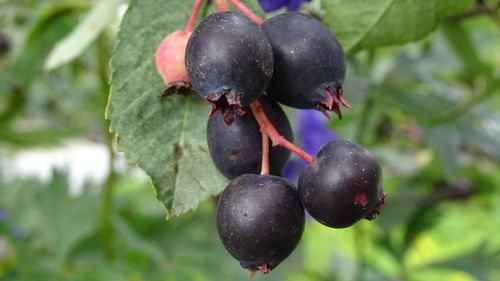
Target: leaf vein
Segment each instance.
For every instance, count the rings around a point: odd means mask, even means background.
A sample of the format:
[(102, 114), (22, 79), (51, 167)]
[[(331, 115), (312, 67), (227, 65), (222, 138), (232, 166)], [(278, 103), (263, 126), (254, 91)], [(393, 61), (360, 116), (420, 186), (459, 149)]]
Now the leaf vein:
[(382, 9), (375, 19), (372, 24), (368, 26), (365, 30), (351, 45), (346, 48), (346, 53), (349, 53), (359, 45), (373, 30), (381, 21), (386, 15), (389, 10), (395, 2), (395, 0), (389, 0), (386, 4)]
[[(181, 129), (179, 136), (179, 140), (178, 143), (181, 148), (183, 148), (184, 142), (184, 137), (186, 125), (189, 113), (190, 98), (186, 98), (186, 102), (184, 106), (185, 108), (184, 113), (182, 118)], [(173, 197), (175, 202), (175, 196), (179, 179), (180, 168), (181, 170), (180, 164), (182, 157), (178, 158), (180, 159), (175, 159), (175, 163), (178, 167), (178, 169), (177, 173), (175, 173), (174, 177)]]

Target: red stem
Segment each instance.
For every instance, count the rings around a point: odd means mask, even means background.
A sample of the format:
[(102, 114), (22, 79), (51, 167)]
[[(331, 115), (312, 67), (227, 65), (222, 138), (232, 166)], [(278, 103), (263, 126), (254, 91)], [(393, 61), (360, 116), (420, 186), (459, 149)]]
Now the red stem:
[(229, 11), (229, 6), (227, 0), (217, 0), (217, 11), (220, 12), (224, 12)]
[(262, 156), (261, 175), (269, 175), (269, 138), (267, 134), (263, 132), (262, 133)]
[(236, 8), (243, 12), (243, 14), (244, 14), (256, 23), (260, 25), (264, 22), (263, 19), (256, 14), (244, 4), (238, 0), (229, 0)]
[(196, 22), (196, 19), (201, 6), (203, 2), (203, 0), (195, 0), (191, 14), (189, 19), (184, 30), (186, 32), (192, 32), (193, 29)]
[(306, 152), (284, 138), (276, 129), (270, 121), (263, 110), (262, 106), (258, 100), (252, 102), (250, 106), (255, 118), (259, 124), (262, 132), (268, 135), (272, 142), (274, 146), (278, 145), (286, 148), (305, 160), (306, 162), (311, 163), (314, 161), (314, 158)]

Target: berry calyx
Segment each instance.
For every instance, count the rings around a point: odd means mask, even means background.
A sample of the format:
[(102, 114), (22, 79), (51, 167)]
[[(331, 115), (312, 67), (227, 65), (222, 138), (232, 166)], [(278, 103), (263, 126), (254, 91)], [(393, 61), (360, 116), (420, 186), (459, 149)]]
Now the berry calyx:
[(217, 210), (217, 226), (219, 235), (223, 244), (230, 254), (240, 262), (241, 266), (249, 270), (254, 274), (259, 271), (265, 274), (277, 266), (292, 253), (300, 240), (304, 227), (304, 211), (294, 186), (286, 180), (277, 176), (245, 174), (234, 179), (226, 188), (220, 197)]
[(316, 104), (316, 109), (324, 114), (326, 118), (330, 120), (330, 116), (327, 111), (331, 111), (335, 113), (342, 120), (342, 113), (339, 105), (342, 105), (350, 109), (352, 108), (343, 97), (343, 91), (341, 87), (333, 90), (332, 87), (325, 87), (325, 92), (324, 99)]
[(305, 209), (319, 222), (329, 227), (342, 228), (350, 226), (363, 218), (371, 220), (379, 214), (386, 195), (381, 185), (382, 171), (377, 161), (366, 148), (354, 143), (346, 141), (332, 141), (323, 145), (315, 157), (315, 161), (304, 168), (300, 176), (298, 186), (300, 199)]
[(156, 66), (158, 71), (162, 77), (167, 87), (161, 97), (165, 97), (175, 92), (186, 93), (191, 90), (191, 86), (185, 65), (185, 53), (187, 42), (192, 32), (180, 31), (175, 31), (166, 37), (164, 39), (156, 51)]

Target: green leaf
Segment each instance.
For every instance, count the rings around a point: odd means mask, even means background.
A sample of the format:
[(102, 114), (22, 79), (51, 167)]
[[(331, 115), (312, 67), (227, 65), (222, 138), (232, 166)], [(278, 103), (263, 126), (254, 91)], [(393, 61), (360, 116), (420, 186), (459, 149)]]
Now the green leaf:
[(132, 1), (122, 23), (119, 38), (111, 64), (112, 70), (111, 94), (106, 117), (112, 120), (111, 131), (119, 136), (118, 149), (124, 152), (127, 159), (134, 162), (150, 176), (155, 187), (158, 199), (165, 205), (168, 216), (181, 214), (197, 206), (198, 202), (220, 192), (225, 186), (227, 182), (216, 169), (210, 158), (206, 142), (206, 129), (207, 115), (210, 109), (209, 104), (194, 94), (188, 96), (174, 95), (161, 102), (158, 97), (164, 88), (162, 80), (156, 71), (154, 60), (156, 48), (164, 37), (174, 31), (182, 29), (190, 13), (192, 1), (176, 0), (169, 1), (157, 0)]
[(24, 148), (28, 147), (53, 146), (58, 144), (64, 140), (70, 137), (74, 137), (80, 135), (86, 131), (84, 128), (70, 128), (66, 130), (42, 129), (30, 131), (19, 131), (13, 130), (4, 124), (0, 123), (0, 144), (6, 144), (10, 145), (14, 147)]
[(486, 241), (485, 241), (476, 249), (462, 256), (456, 257), (443, 261), (439, 261), (428, 265), (429, 267), (453, 269), (458, 270), (462, 270), (467, 272), (479, 280), (491, 280), (491, 272), (495, 270), (500, 270), (500, 250), (493, 250), (488, 249)]
[(458, 163), (457, 157), (459, 153), (460, 137), (458, 133), (456, 128), (451, 124), (444, 124), (444, 125), (429, 127), (423, 127), (424, 133), (425, 142), (431, 147), (435, 150), (438, 156), (441, 160), (444, 170), (450, 178), (456, 176), (457, 171), (458, 167)]
[(498, 149), (500, 146), (500, 114), (494, 113), (486, 114), (480, 118), (474, 118), (467, 122), (461, 122), (459, 128), (461, 135), (466, 143), (477, 148), (487, 155), (500, 162), (500, 150)]
[(104, 29), (114, 20), (117, 9), (122, 0), (102, 0), (97, 3), (71, 33), (59, 42), (56, 45), (51, 51), (46, 61), (45, 62), (44, 69), (50, 71), (68, 62), (82, 54)]
[(462, 25), (455, 23), (448, 23), (443, 25), (441, 30), (446, 37), (450, 46), (454, 51), (457, 57), (459, 57), (464, 65), (464, 66), (468, 71), (468, 77), (474, 77), (478, 74), (484, 74), (488, 77), (492, 76), (491, 75), (491, 70), (486, 64), (482, 62), (477, 52), (476, 47), (472, 41), (468, 32)]
[(138, 235), (132, 227), (124, 220), (118, 216), (113, 216), (112, 219), (113, 228), (116, 230), (118, 236), (125, 240), (127, 245), (140, 251), (147, 255), (153, 261), (160, 267), (161, 267), (166, 258), (163, 252), (154, 244)]
[[(46, 53), (46, 48), (61, 39), (70, 29), (73, 24), (73, 20), (71, 14), (77, 7), (68, 3), (58, 3), (58, 5), (46, 5), (47, 7), (39, 12), (35, 22), (27, 34), (22, 47), (22, 55), (7, 64), (0, 72), (0, 91), (2, 98), (0, 104), (1, 118), (12, 118), (14, 114), (18, 112), (20, 108), (24, 106), (24, 102), (18, 100), (26, 99), (26, 93), (39, 73), (43, 59)], [(9, 103), (2, 97), (7, 96), (7, 92), (18, 96), (12, 98), (13, 103)], [(16, 108), (9, 108), (5, 106), (13, 106)]]
[(416, 237), (433, 227), (437, 223), (439, 219), (439, 211), (435, 205), (426, 204), (422, 204), (419, 208), (415, 210), (413, 214), (407, 222), (406, 227), (404, 238), (404, 247), (405, 249), (412, 245)]
[(42, 235), (48, 249), (61, 261), (65, 260), (67, 256), (76, 244), (92, 233), (97, 228), (98, 208), (98, 198), (96, 194), (92, 194), (86, 190), (82, 195), (77, 198), (72, 198), (69, 196), (68, 183), (68, 178), (66, 173), (55, 171), (51, 182), (43, 189), (39, 189), (38, 205), (43, 221), (43, 231)]
[(325, 21), (338, 37), (347, 53), (353, 53), (361, 49), (369, 49), (380, 46), (401, 44), (422, 39), (429, 33), (437, 28), (438, 24), (445, 18), (463, 11), (471, 7), (477, 1), (473, 0), (430, 0), (426, 1), (414, 0), (332, 0), (323, 2), (326, 10)]
[(427, 94), (411, 89), (400, 89), (395, 87), (385, 86), (379, 88), (381, 93), (383, 93), (378, 96), (391, 104), (400, 108), (412, 115), (423, 118), (427, 118), (436, 117), (453, 107), (456, 104), (443, 96), (439, 96), (437, 93)]

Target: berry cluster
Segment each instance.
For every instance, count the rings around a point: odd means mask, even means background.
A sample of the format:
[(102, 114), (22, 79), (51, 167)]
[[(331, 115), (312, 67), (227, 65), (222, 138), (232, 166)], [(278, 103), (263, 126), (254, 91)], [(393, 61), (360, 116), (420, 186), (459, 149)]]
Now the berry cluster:
[[(250, 271), (267, 273), (288, 257), (297, 245), (303, 232), (305, 220), (304, 208), (316, 220), (329, 227), (342, 228), (350, 226), (363, 218), (372, 219), (379, 213), (385, 194), (381, 186), (382, 171), (378, 163), (366, 148), (347, 141), (334, 141), (324, 144), (314, 158), (292, 144), (293, 132), (287, 117), (277, 102), (296, 108), (321, 110), (329, 119), (328, 111), (333, 111), (342, 119), (340, 105), (351, 108), (343, 98), (342, 85), (346, 69), (344, 53), (335, 36), (321, 22), (304, 14), (289, 12), (277, 15), (264, 22), (254, 22), (256, 16), (244, 8), (249, 17), (235, 12), (221, 11), (205, 18), (192, 33), (190, 29), (174, 32), (164, 40), (157, 51), (157, 68), (169, 86), (192, 88), (203, 98), (212, 104), (207, 130), (208, 145), (213, 162), (224, 176), (232, 180), (220, 196), (217, 211), (217, 228), (222, 242), (231, 255)], [(309, 163), (300, 176), (297, 188), (281, 176), (282, 170), (290, 156), (290, 151), (295, 152)], [(239, 1), (231, 0), (234, 5), (241, 5)]]

